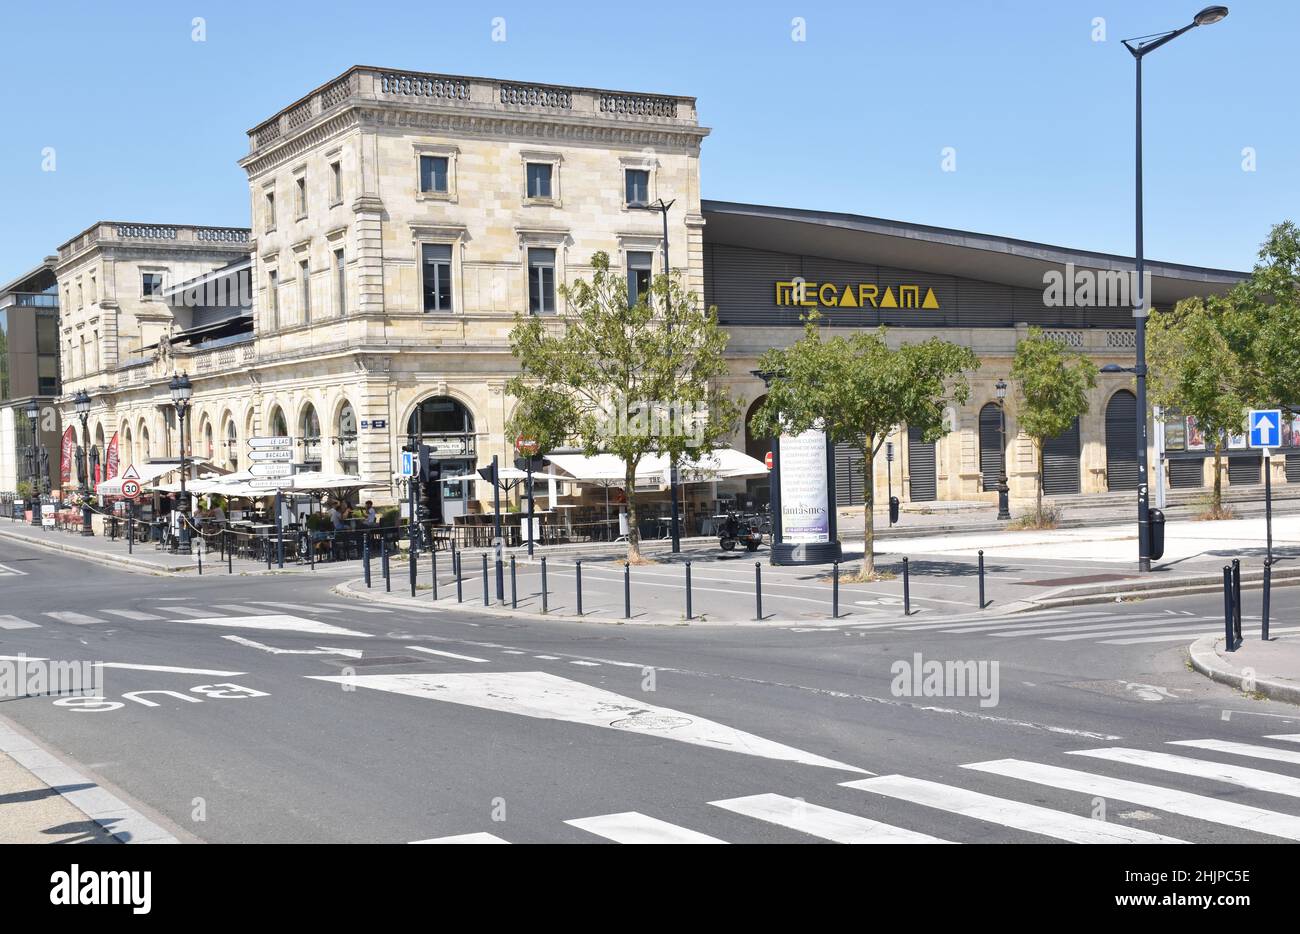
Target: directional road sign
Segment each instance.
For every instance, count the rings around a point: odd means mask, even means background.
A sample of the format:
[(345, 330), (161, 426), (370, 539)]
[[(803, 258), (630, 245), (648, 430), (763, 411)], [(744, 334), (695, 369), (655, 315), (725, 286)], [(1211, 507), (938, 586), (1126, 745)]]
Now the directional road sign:
[(249, 471), (253, 476), (266, 477), (287, 477), (293, 475), (293, 463), (273, 462), (271, 463), (256, 463), (250, 466)]
[(291, 449), (271, 448), (273, 449), (255, 449), (249, 452), (249, 460), (256, 462), (263, 461), (292, 462), (294, 454)]
[(250, 448), (291, 448), (293, 443), (292, 437), (288, 436), (269, 436), (267, 437), (253, 437), (248, 439), (248, 444)]
[(1254, 448), (1272, 448), (1279, 447), (1281, 443), (1281, 412), (1277, 409), (1269, 410), (1250, 410), (1248, 419), (1249, 439), (1249, 447)]

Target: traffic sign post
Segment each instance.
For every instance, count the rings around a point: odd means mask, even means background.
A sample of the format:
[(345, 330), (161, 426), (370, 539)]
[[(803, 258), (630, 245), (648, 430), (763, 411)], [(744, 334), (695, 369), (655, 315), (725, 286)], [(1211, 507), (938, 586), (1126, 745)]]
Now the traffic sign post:
[(533, 484), (533, 461), (538, 451), (540, 446), (536, 439), (520, 434), (515, 440), (515, 448), (517, 453), (525, 459), (527, 510), (526, 522), (527, 526), (527, 550), (530, 558), (534, 556), (534, 539), (536, 535)]
[(1266, 550), (1266, 560), (1271, 566), (1272, 552), (1271, 513), (1271, 472), (1270, 457), (1272, 448), (1280, 446), (1282, 417), (1279, 409), (1250, 410), (1247, 423), (1250, 447), (1262, 449), (1262, 455), (1265, 484)]

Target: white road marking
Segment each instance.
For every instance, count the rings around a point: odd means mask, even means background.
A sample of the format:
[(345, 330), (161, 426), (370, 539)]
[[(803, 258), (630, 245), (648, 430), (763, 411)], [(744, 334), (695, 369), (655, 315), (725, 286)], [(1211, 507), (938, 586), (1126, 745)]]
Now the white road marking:
[(1094, 639), (1105, 636), (1116, 636), (1120, 637), (1178, 633), (1189, 639), (1199, 633), (1214, 630), (1215, 624), (1211, 621), (1193, 625), (1185, 621), (1180, 622), (1174, 621), (1166, 626), (1143, 628), (1110, 629), (1100, 632), (1088, 632), (1080, 634), (1047, 636), (1044, 641), (1076, 641), (1084, 639)]
[[(1043, 628), (1037, 627), (1019, 627), (990, 633), (995, 636), (1014, 635), (1055, 635), (1061, 633), (1086, 633), (1081, 638), (1086, 638), (1092, 634), (1109, 631), (1122, 634), (1125, 629), (1140, 632), (1168, 632), (1179, 628), (1184, 629), (1196, 625), (1195, 621), (1182, 617), (1149, 617), (1135, 620), (1112, 619), (1107, 622), (1063, 626), (1059, 624)], [(1145, 629), (1139, 627), (1150, 627)]]
[(360, 658), (364, 656), (362, 650), (325, 647), (318, 646), (313, 649), (284, 649), (267, 645), (235, 635), (226, 635), (222, 638), (238, 644), (259, 649), (272, 654), (317, 655), (338, 655), (353, 658)]
[(44, 661), (48, 660), (42, 657), (29, 656), (19, 654), (21, 655), (0, 655), (0, 660), (11, 661), (18, 661), (22, 660), (29, 661)]
[(265, 630), (295, 631), (323, 635), (369, 638), (370, 634), (358, 632), (318, 621), (290, 615), (254, 615), (250, 616), (230, 616), (180, 620), (190, 624)]
[(739, 814), (778, 825), (834, 842), (860, 844), (944, 843), (949, 842), (930, 836), (777, 794), (760, 794), (752, 796), (711, 802), (711, 804)]
[(956, 622), (949, 620), (932, 620), (927, 622), (911, 624), (898, 627), (909, 631), (936, 630), (947, 632), (969, 632), (1007, 628), (1023, 628), (1059, 626), (1065, 623), (1114, 618), (1112, 613), (1090, 613), (1072, 617), (1068, 620), (1063, 618), (1039, 619), (1037, 614), (1001, 618), (996, 621), (973, 622), (969, 620), (962, 622)]
[(1300, 734), (1275, 734), (1265, 736), (1264, 738), (1276, 740), (1300, 743)]
[(570, 663), (577, 666), (592, 667), (599, 667), (600, 663), (582, 660), (571, 660)]
[(0, 575), (19, 576), (26, 576), (27, 572), (16, 569), (4, 564), (0, 564)]
[[(1188, 641), (1199, 634), (1218, 631), (1222, 631), (1222, 622), (1215, 626), (1207, 623), (1208, 628), (1199, 626), (1196, 630), (1168, 635), (1138, 637), (1130, 638), (1100, 640), (1098, 644), (1115, 645), (1123, 645), (1179, 641)], [(1290, 627), (1286, 628), (1270, 628), (1270, 635), (1300, 633), (1300, 627)]]
[(309, 610), (311, 611), (328, 615), (336, 615), (341, 611), (327, 608), (320, 605), (308, 605), (269, 601), (250, 601), (250, 603), (259, 606), (268, 606), (298, 612)]
[(528, 653), (518, 650), (513, 650), (507, 649), (503, 650), (503, 654), (519, 655), (523, 655)]
[(1072, 751), (1068, 754), (1100, 759), (1210, 779), (1256, 790), (1300, 798), (1300, 779), (1262, 770), (1145, 750), (1113, 747), (1093, 750)]
[(714, 749), (865, 774), (870, 772), (698, 717), (540, 671), (435, 674), (421, 673), (368, 675), (307, 676), (312, 679), (367, 688), (535, 718), (564, 721), (687, 743)]
[(130, 620), (137, 621), (153, 621), (160, 620), (164, 618), (153, 614), (132, 610), (110, 609), (103, 609), (102, 612)]
[(619, 813), (564, 821), (569, 825), (623, 844), (726, 844), (723, 840), (636, 812)]
[(33, 623), (17, 617), (9, 615), (0, 615), (0, 629), (5, 630), (13, 630), (31, 628), (40, 628), (39, 624)]
[(331, 604), (315, 604), (314, 606), (333, 608), (368, 614), (388, 614), (392, 612), (391, 610), (380, 608), (339, 604)]
[(1295, 751), (1213, 739), (1172, 741), (1171, 744), (1205, 749), (1220, 752), (1294, 764), (1300, 764), (1300, 752)]
[(1025, 831), (1082, 844), (1129, 844), (1180, 843), (1184, 841), (1143, 830), (1044, 807), (995, 797), (961, 788), (900, 775), (888, 775), (842, 783), (846, 787), (858, 789)]
[(236, 604), (213, 604), (213, 608), (230, 612), (242, 615), (255, 615), (259, 612), (256, 608), (244, 605)]
[(508, 841), (489, 833), (479, 832), (413, 841), (410, 844), (508, 844)]
[(247, 672), (217, 670), (183, 667), (111, 662), (97, 662), (93, 664), (105, 668), (193, 674), (220, 676), (238, 676)]
[(211, 610), (203, 609), (197, 609), (189, 607), (171, 606), (164, 608), (168, 614), (179, 614), (186, 617), (205, 618), (211, 616)]
[(459, 654), (447, 651), (433, 649), (425, 647), (412, 645), (405, 648), (433, 655), (459, 660), (477, 663), (489, 663), (489, 660), (481, 658)]
[(1091, 795), (1106, 797), (1197, 819), (1294, 840), (1300, 840), (1300, 818), (1278, 812), (1139, 782), (1112, 778), (1071, 769), (1013, 759), (1004, 759), (966, 765), (962, 767)]
[(59, 621), (73, 625), (87, 625), (107, 622), (105, 620), (95, 617), (70, 611), (51, 611), (43, 614)]
[(547, 655), (534, 655), (533, 658), (541, 660), (559, 660), (559, 656)]

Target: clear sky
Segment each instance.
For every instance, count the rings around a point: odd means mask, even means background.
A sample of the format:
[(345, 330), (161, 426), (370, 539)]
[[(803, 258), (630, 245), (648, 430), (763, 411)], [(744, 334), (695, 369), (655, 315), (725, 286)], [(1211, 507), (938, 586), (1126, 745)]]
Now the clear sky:
[[(246, 150), (245, 130), (353, 64), (692, 95), (712, 135), (704, 143), (702, 170), (705, 198), (849, 212), (1125, 254), (1133, 250), (1133, 61), (1119, 40), (1185, 25), (1204, 0), (860, 0), (856, 2), (660, 2), (636, 5), (553, 2), (228, 2), (221, 1), (9, 3), (0, 12), (6, 65), (0, 173), (5, 221), (0, 226), (0, 280), (8, 281), (97, 219), (248, 225), (246, 176), (235, 163)], [(1224, 22), (1194, 30), (1145, 59), (1147, 256), (1216, 267), (1249, 269), (1270, 224), (1300, 215), (1300, 125), (1295, 68), (1300, 32), (1299, 0), (1235, 0)], [(192, 41), (193, 17), (205, 18), (206, 41)], [(505, 42), (493, 42), (493, 17), (505, 18)], [(945, 148), (955, 149), (955, 171), (942, 170)], [(1243, 171), (1243, 149), (1254, 151), (1255, 171)]]

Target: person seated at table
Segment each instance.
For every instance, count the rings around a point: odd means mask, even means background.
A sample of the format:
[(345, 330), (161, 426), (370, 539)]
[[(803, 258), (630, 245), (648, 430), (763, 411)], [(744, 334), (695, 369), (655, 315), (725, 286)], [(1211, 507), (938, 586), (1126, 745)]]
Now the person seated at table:
[(331, 504), (328, 514), (330, 520), (335, 531), (340, 530), (344, 528), (344, 520), (337, 501)]
[(364, 521), (367, 526), (377, 526), (379, 523), (379, 517), (372, 501), (368, 500), (364, 503), (366, 512)]
[(214, 522), (223, 523), (226, 521), (226, 514), (219, 501), (213, 501), (208, 513), (208, 518)]

